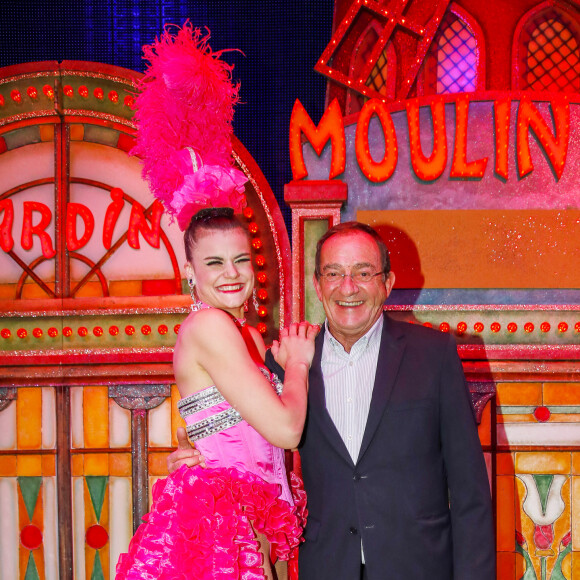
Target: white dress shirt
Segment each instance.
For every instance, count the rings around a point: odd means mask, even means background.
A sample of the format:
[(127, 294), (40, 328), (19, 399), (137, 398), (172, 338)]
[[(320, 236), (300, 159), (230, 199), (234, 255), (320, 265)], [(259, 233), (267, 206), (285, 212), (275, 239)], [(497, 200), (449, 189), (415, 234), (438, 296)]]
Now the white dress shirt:
[(330, 333), (327, 323), (321, 360), (321, 366), (325, 391), (326, 407), (354, 462), (357, 461), (368, 416), (372, 396), (383, 325), (383, 315), (352, 347), (348, 354), (343, 347)]

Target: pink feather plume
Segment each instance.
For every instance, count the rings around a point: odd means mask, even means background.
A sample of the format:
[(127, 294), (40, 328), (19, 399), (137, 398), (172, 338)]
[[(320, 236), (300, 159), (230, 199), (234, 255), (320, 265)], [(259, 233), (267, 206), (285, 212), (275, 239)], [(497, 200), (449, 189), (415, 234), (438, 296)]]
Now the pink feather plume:
[[(143, 176), (148, 182), (153, 193), (164, 205), (169, 214), (179, 218), (180, 227), (189, 220), (183, 211), (191, 217), (197, 204), (197, 209), (214, 205), (206, 192), (196, 192), (190, 186), (184, 187), (187, 176), (195, 172), (188, 149), (194, 149), (199, 166), (211, 166), (239, 174), (233, 181), (238, 193), (243, 174), (232, 167), (231, 140), (234, 106), (239, 100), (239, 85), (231, 82), (232, 66), (219, 59), (223, 51), (213, 52), (208, 44), (210, 33), (204, 34), (187, 22), (181, 27), (166, 27), (162, 35), (151, 44), (143, 47), (144, 57), (149, 63), (145, 74), (139, 84), (140, 91), (135, 102), (135, 120), (138, 127), (136, 144), (131, 153), (140, 157), (143, 163)], [(174, 198), (176, 191), (190, 191), (190, 199)], [(213, 188), (218, 190), (232, 187), (232, 179), (228, 179), (221, 189), (219, 183)], [(221, 203), (225, 197), (218, 195), (215, 201)]]

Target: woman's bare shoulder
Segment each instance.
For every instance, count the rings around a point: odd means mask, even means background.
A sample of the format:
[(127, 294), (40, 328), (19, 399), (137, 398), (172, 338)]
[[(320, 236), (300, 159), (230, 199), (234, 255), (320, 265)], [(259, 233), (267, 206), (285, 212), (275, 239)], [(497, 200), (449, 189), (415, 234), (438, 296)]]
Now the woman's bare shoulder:
[(209, 308), (191, 313), (182, 324), (179, 330), (179, 337), (188, 337), (193, 340), (197, 335), (201, 335), (207, 338), (208, 334), (215, 335), (216, 331), (225, 329), (228, 330), (235, 327), (230, 316), (225, 312), (216, 308)]

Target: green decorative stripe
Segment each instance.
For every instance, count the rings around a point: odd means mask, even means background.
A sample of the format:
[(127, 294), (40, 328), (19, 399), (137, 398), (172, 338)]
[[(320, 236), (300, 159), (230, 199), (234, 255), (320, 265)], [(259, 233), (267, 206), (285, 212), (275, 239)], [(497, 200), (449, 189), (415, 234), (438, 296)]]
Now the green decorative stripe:
[(548, 408), (552, 414), (580, 414), (580, 406), (549, 406)]
[(536, 407), (534, 406), (498, 406), (497, 409), (497, 414), (500, 415), (528, 414), (532, 414)]
[(38, 476), (18, 476), (18, 481), (24, 503), (28, 514), (29, 520), (32, 520), (34, 512), (37, 502), (41, 485), (42, 485), (42, 477)]
[(29, 555), (26, 571), (25, 575), (24, 580), (40, 580), (39, 574), (36, 566), (32, 550)]
[(3, 135), (8, 150), (12, 150), (20, 147), (34, 143), (40, 143), (41, 141), (39, 125), (34, 125), (36, 126), (27, 127), (8, 132)]
[[(535, 406), (499, 406), (496, 410), (498, 415), (530, 414), (532, 414), (537, 407)], [(580, 406), (561, 406), (553, 405), (547, 407), (551, 414), (580, 414)]]
[(100, 559), (99, 553), (100, 552), (96, 551), (94, 564), (93, 569), (91, 576), (91, 580), (105, 580), (102, 565)]
[(98, 143), (112, 147), (116, 147), (119, 137), (119, 132), (105, 127), (86, 124), (88, 125), (84, 125), (84, 140), (90, 142)]
[(106, 488), (108, 481), (108, 476), (85, 476), (85, 480), (87, 485), (96, 517), (98, 522), (100, 521), (101, 513), (105, 495)]

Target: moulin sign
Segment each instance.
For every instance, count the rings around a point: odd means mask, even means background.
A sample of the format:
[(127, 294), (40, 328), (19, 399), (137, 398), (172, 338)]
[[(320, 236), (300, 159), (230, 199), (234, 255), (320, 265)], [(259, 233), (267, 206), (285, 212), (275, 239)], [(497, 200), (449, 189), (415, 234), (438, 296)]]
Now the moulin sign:
[[(448, 142), (445, 103), (455, 102), (455, 140), (449, 177), (456, 179), (481, 179), (488, 168), (489, 157), (467, 160), (468, 130), (470, 95), (463, 93), (446, 97), (438, 96), (428, 99), (412, 99), (402, 103), (406, 111), (411, 165), (416, 177), (425, 181), (437, 180), (443, 173), (448, 163)], [(570, 134), (570, 105), (566, 95), (551, 95), (548, 100), (554, 125), (553, 130), (529, 97), (525, 95), (518, 99), (516, 94), (505, 93), (492, 101), (494, 124), (488, 128), (495, 134), (495, 174), (508, 180), (509, 147), (512, 103), (518, 101), (515, 137), (518, 178), (526, 177), (534, 168), (530, 151), (530, 133), (536, 136), (548, 159), (556, 179), (560, 179), (565, 168)], [(370, 182), (381, 183), (389, 180), (397, 166), (399, 149), (397, 132), (390, 113), (400, 110), (401, 103), (388, 104), (377, 98), (366, 101), (358, 116), (354, 144), (356, 160), (361, 171)], [(308, 176), (302, 148), (302, 134), (320, 156), (327, 142), (331, 143), (332, 153), (328, 179), (332, 179), (344, 173), (346, 160), (346, 144), (344, 122), (337, 99), (330, 103), (317, 127), (313, 122), (298, 99), (293, 108), (290, 125), (290, 158), (294, 179), (299, 180)], [(372, 157), (369, 145), (369, 125), (374, 116), (379, 120), (384, 136), (384, 154), (381, 160)], [(422, 132), (432, 131), (433, 147), (429, 155), (424, 154), (421, 142)], [(429, 105), (433, 127), (420, 123), (420, 110), (423, 102)], [(482, 95), (478, 94), (478, 102)]]

